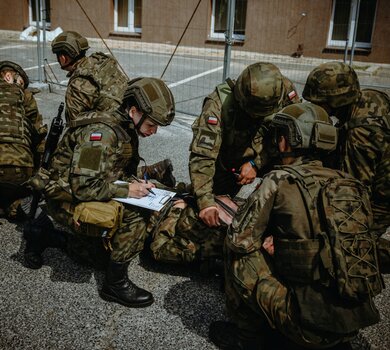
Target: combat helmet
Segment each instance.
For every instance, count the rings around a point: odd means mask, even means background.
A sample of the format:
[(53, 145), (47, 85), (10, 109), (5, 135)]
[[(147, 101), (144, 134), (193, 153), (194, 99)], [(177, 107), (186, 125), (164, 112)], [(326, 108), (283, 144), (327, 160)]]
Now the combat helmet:
[(273, 133), (273, 143), (276, 145), (278, 141), (278, 136), (282, 135), (286, 137), (293, 150), (300, 150), (321, 151), (330, 152), (336, 149), (338, 137), (337, 130), (333, 125), (326, 111), (320, 106), (307, 102), (303, 102), (287, 106), (277, 113), (275, 115), (270, 123), (270, 127)]
[(271, 114), (276, 112), (279, 108), (280, 101), (283, 94), (283, 77), (279, 69), (274, 64), (262, 62), (257, 62), (245, 68), (238, 78), (234, 87), (234, 96), (241, 108), (254, 118), (263, 118)]
[(51, 45), (52, 47), (52, 53), (57, 54), (64, 52), (72, 58), (74, 59), (84, 53), (90, 48), (87, 39), (76, 32), (72, 31), (65, 31), (60, 34), (53, 40)]
[(124, 103), (134, 98), (140, 110), (144, 113), (144, 117), (147, 117), (151, 119), (157, 124), (163, 126), (170, 125), (175, 115), (175, 104), (173, 95), (169, 88), (161, 79), (146, 77), (140, 77), (130, 81), (124, 95)]
[(345, 63), (333, 61), (319, 65), (311, 71), (307, 79), (302, 95), (305, 100), (318, 104), (326, 103), (332, 108), (337, 108), (351, 104), (357, 101), (360, 96), (360, 84), (356, 73), (353, 68), (346, 64)]
[(26, 73), (21, 66), (13, 62), (9, 61), (1, 61), (0, 64), (0, 71), (1, 71), (6, 68), (10, 68), (20, 75), (22, 78), (24, 82), (24, 88), (27, 88), (29, 84), (29, 79)]

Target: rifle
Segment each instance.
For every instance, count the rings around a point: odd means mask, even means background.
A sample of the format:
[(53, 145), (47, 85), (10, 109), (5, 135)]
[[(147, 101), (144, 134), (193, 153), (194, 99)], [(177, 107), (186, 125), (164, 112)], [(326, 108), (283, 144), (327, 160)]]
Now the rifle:
[[(64, 108), (64, 104), (65, 103), (61, 102), (58, 111), (57, 116), (52, 120), (49, 132), (48, 133), (45, 144), (45, 149), (42, 158), (41, 167), (47, 170), (49, 166), (51, 158), (56, 148), (63, 130), (64, 124), (62, 119), (62, 115)], [(28, 217), (29, 217), (30, 225), (35, 216), (38, 208), (38, 204), (41, 198), (41, 194), (39, 191), (33, 190), (33, 196)]]
[(62, 113), (64, 109), (64, 103), (61, 101), (58, 111), (57, 115), (52, 121), (48, 135), (46, 140), (44, 153), (42, 159), (41, 168), (48, 169), (51, 157), (55, 150), (57, 146), (58, 142), (63, 130), (64, 126), (62, 118)]

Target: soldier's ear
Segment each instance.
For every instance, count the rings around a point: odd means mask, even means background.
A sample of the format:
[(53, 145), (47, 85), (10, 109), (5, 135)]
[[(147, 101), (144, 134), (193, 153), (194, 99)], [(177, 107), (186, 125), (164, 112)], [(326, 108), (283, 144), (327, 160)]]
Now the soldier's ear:
[(12, 84), (14, 83), (14, 79), (15, 73), (10, 71), (6, 71), (4, 75), (4, 80), (8, 83)]

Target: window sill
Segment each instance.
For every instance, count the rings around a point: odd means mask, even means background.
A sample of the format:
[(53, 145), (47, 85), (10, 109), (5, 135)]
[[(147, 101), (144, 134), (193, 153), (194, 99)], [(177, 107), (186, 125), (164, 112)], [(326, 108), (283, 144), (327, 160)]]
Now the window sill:
[(115, 32), (110, 32), (109, 35), (110, 38), (136, 38), (141, 39), (142, 35), (142, 33), (128, 32), (119, 32), (113, 31)]
[[(333, 46), (328, 46), (323, 49), (322, 53), (343, 53), (345, 52), (345, 48)], [(355, 48), (354, 51), (354, 55), (363, 56), (368, 56), (371, 52), (371, 48)], [(352, 53), (351, 52), (351, 49), (348, 49), (348, 54)]]
[[(209, 38), (204, 42), (207, 44), (212, 44), (225, 45), (226, 43), (224, 38)], [(246, 41), (242, 40), (233, 39), (232, 42), (232, 46), (243, 46), (245, 42)]]

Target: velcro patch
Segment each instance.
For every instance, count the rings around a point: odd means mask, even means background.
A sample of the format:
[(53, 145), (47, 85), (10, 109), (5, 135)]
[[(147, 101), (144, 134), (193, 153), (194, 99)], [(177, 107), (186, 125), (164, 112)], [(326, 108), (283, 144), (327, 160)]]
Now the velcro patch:
[(297, 95), (296, 91), (294, 90), (292, 90), (289, 94), (288, 92), (288, 96), (290, 100), (293, 100)]
[(218, 123), (218, 118), (214, 116), (209, 116), (207, 120), (207, 123), (213, 125), (217, 125)]
[(98, 132), (94, 132), (90, 134), (90, 141), (101, 141), (102, 137), (102, 133)]
[(201, 130), (198, 140), (198, 142), (197, 146), (203, 148), (210, 149), (211, 151), (214, 147), (216, 139), (216, 135), (213, 133), (203, 130)]

